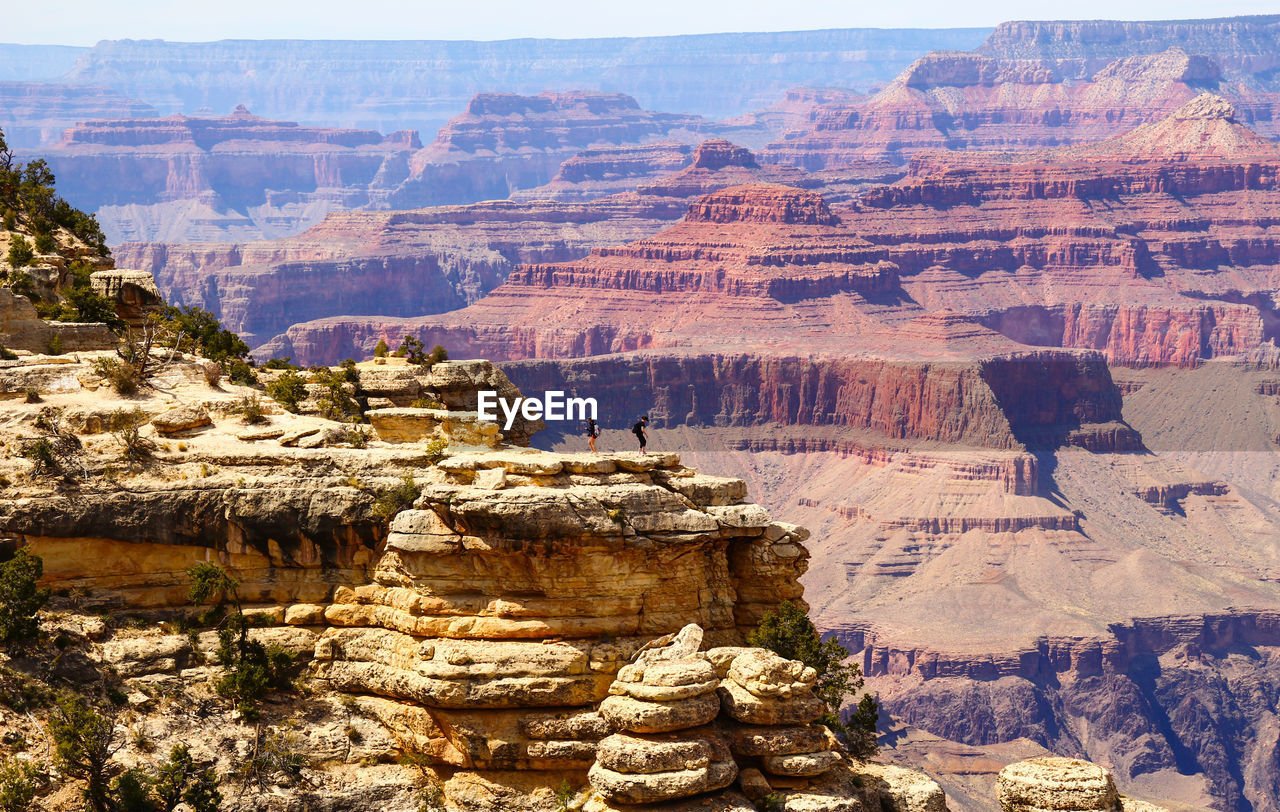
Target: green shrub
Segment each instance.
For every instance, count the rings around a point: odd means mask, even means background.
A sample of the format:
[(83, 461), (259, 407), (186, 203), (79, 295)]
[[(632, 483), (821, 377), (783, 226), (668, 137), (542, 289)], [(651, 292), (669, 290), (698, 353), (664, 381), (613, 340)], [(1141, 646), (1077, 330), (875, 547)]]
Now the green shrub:
[(421, 495), (421, 488), (415, 481), (411, 474), (406, 474), (399, 484), (389, 489), (379, 489), (376, 493), (373, 505), (373, 515), (383, 522), (389, 522), (397, 513), (410, 507)]
[(244, 397), (236, 403), (233, 411), (239, 415), (242, 422), (247, 425), (254, 425), (266, 422), (268, 418), (260, 400), (255, 394)]
[(95, 373), (105, 380), (116, 393), (125, 396), (133, 394), (137, 391), (141, 382), (141, 378), (135, 365), (131, 364), (120, 358), (104, 357), (99, 357), (94, 360), (92, 367)]
[(384, 358), (388, 356), (389, 352), (389, 347), (384, 339), (380, 339), (375, 347), (374, 354), (374, 358)]
[(169, 328), (179, 345), (179, 349), (186, 349), (180, 344), (184, 338), (191, 341), (194, 349), (199, 355), (222, 365), (229, 370), (230, 364), (236, 360), (244, 361), (249, 353), (249, 348), (236, 334), (224, 328), (213, 314), (198, 307), (170, 308), (164, 310), (164, 317), (170, 324)]
[(291, 359), (289, 356), (284, 358), (276, 358), (270, 359), (263, 364), (262, 368), (269, 370), (298, 370), (301, 368), (290, 363)]
[(167, 762), (159, 767), (157, 775), (152, 785), (152, 791), (159, 802), (159, 808), (167, 812), (184, 803), (191, 807), (192, 812), (217, 812), (221, 803), (220, 778), (212, 768), (202, 768), (195, 763), (185, 745), (175, 745)]
[(57, 248), (57, 244), (52, 234), (46, 231), (35, 233), (34, 249), (37, 254), (52, 254), (56, 252)]
[(359, 378), (352, 361), (352, 366), (348, 368), (341, 368), (335, 371), (327, 368), (318, 368), (313, 371), (310, 378), (311, 382), (322, 385), (324, 389), (316, 398), (316, 404), (322, 417), (330, 420), (343, 421), (358, 417), (362, 414), (359, 404), (347, 386), (353, 383), (358, 387)]
[(876, 719), (878, 715), (878, 702), (869, 695), (863, 698), (856, 712), (847, 718), (841, 718), (841, 708), (846, 699), (852, 698), (865, 684), (857, 663), (846, 663), (849, 652), (835, 639), (823, 640), (806, 613), (789, 601), (785, 601), (776, 609), (765, 613), (757, 629), (748, 636), (747, 645), (768, 649), (787, 659), (797, 660), (815, 669), (817, 677), (813, 692), (827, 705), (827, 711), (819, 721), (832, 729), (854, 756), (865, 759), (876, 753)]
[(257, 373), (249, 362), (237, 358), (230, 361), (228, 367), (228, 373), (230, 380), (234, 383), (247, 386), (252, 386), (258, 384), (258, 377)]
[(215, 688), (219, 694), (235, 702), (237, 708), (246, 719), (257, 719), (256, 701), (272, 690), (282, 690), (290, 687), (294, 661), (293, 655), (278, 646), (265, 646), (249, 637), (250, 619), (244, 615), (238, 591), (239, 583), (215, 563), (202, 562), (188, 569), (187, 574), (193, 580), (189, 595), (191, 602), (198, 605), (217, 599), (216, 608), (220, 608), (229, 600), (233, 609), (221, 619), (218, 630), (219, 645), (218, 652), (223, 671), (215, 681)]
[(6, 208), (0, 221), (0, 227), (7, 231), (14, 231), (17, 227), (17, 219), (16, 212), (11, 208)]
[(17, 354), (0, 345), (0, 360), (15, 360), (18, 358)]
[(267, 395), (278, 403), (289, 412), (297, 413), (300, 403), (308, 396), (304, 380), (292, 370), (287, 370), (275, 380), (268, 383), (265, 389)]
[(22, 235), (14, 234), (11, 238), (7, 258), (8, 264), (15, 269), (23, 268), (31, 264), (35, 257), (35, 252), (31, 244)]
[(141, 436), (140, 431), (149, 419), (146, 413), (136, 406), (133, 410), (115, 410), (108, 420), (108, 429), (122, 447), (122, 457), (128, 462), (136, 464), (150, 460), (158, 447), (153, 440)]
[(55, 746), (55, 759), (64, 773), (86, 781), (85, 799), (91, 809), (100, 812), (110, 809), (109, 767), (112, 757), (122, 744), (115, 734), (115, 710), (109, 705), (95, 707), (82, 697), (67, 693), (57, 703), (49, 717), (48, 727)]
[(64, 303), (57, 320), (87, 323), (95, 322), (107, 324), (112, 327), (118, 327), (122, 324), (113, 301), (87, 287), (73, 287), (63, 292)]
[(0, 564), (0, 643), (8, 645), (25, 644), (36, 639), (39, 630), (38, 613), (49, 599), (49, 590), (38, 588), (38, 582), (43, 573), (43, 561), (25, 546), (18, 549), (10, 559)]
[(39, 433), (39, 437), (24, 439), (19, 453), (33, 463), (33, 474), (40, 477), (55, 477), (88, 476), (83, 461), (83, 446), (78, 437), (63, 427), (61, 422), (62, 410), (46, 406), (35, 419), (34, 426)]
[(0, 812), (26, 812), (33, 809), (32, 803), (37, 793), (39, 781), (39, 770), (34, 764), (14, 758), (9, 758), (0, 763)]

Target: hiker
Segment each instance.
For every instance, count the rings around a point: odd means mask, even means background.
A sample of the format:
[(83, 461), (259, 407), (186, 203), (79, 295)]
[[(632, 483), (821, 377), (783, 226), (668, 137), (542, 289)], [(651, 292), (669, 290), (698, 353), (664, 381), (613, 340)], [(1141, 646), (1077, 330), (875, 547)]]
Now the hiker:
[(588, 418), (585, 432), (588, 439), (588, 444), (591, 452), (599, 454), (596, 444), (596, 441), (602, 431), (594, 418)]
[(639, 443), (640, 453), (647, 453), (646, 449), (647, 441), (647, 436), (645, 431), (648, 421), (647, 415), (642, 415), (636, 424), (632, 428), (632, 433), (636, 435)]

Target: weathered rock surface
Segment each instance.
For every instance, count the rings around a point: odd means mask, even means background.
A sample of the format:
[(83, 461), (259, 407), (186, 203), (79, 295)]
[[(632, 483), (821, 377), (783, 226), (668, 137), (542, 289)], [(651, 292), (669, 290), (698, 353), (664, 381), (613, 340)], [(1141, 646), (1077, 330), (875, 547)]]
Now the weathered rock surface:
[(83, 120), (66, 130), (60, 142), (38, 149), (58, 177), (59, 191), (73, 205), (96, 214), (109, 241), (154, 240), (247, 239), (294, 234), (320, 221), (330, 209), (367, 206), (406, 177), (409, 155), (421, 146), (415, 133), (401, 132), (386, 136), (374, 131), (300, 126), (292, 121), (272, 121), (254, 115), (241, 106), (225, 117), (116, 118)]
[(118, 119), (134, 117), (145, 118), (158, 116), (156, 109), (150, 105), (100, 86), (73, 85), (48, 82), (5, 81), (9, 76), (0, 77), (0, 128), (9, 147), (21, 153), (57, 142), (64, 130), (80, 122), (91, 119)]

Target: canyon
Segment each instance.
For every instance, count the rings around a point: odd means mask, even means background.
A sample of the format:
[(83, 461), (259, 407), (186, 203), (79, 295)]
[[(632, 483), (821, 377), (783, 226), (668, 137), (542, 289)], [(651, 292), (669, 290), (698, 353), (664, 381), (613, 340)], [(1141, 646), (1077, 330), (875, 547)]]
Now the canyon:
[[(594, 248), (614, 245), (652, 234), (683, 216), (691, 197), (746, 180), (797, 179), (803, 172), (758, 165), (751, 153), (719, 138), (691, 147), (668, 145), (592, 149), (581, 152), (548, 185), (532, 189), (528, 200), (490, 202), (407, 211), (331, 213), (321, 224), (293, 238), (245, 243), (124, 243), (113, 252), (120, 265), (152, 272), (168, 300), (209, 310), (256, 348), (276, 338), (301, 319), (316, 319), (341, 314), (408, 316), (451, 311), (475, 302), (500, 285), (517, 265), (563, 261), (581, 257)], [(672, 173), (627, 174), (625, 156), (639, 151), (647, 162), (655, 150), (668, 150), (677, 157)], [(599, 197), (602, 176), (624, 191)], [(388, 343), (402, 336), (387, 334)]]
[[(701, 468), (748, 480), (769, 505), (821, 530), (805, 582), (816, 621), (858, 654), (889, 714), (940, 739), (922, 749), (939, 759), (952, 748), (993, 748), (1013, 740), (1106, 763), (1126, 786), (1175, 807), (1273, 810), (1270, 679), (1276, 593), (1270, 561), (1280, 508), (1273, 478), (1277, 414), (1270, 274), (1277, 265), (1270, 216), (1280, 149), (1248, 127), (1228, 100), (1202, 93), (1164, 117), (1109, 140), (1011, 156), (956, 150), (919, 154), (902, 179), (829, 204), (820, 190), (753, 182), (695, 198), (683, 220), (632, 244), (595, 249), (580, 259), (515, 267), (503, 284), (464, 310), (415, 319), (337, 317), (295, 327), (263, 351), (319, 360), (366, 356), (380, 337), (410, 334), (462, 357), (493, 357), (523, 390), (561, 389), (599, 398), (609, 449), (629, 441), (622, 429), (641, 410), (650, 416), (657, 449), (678, 448)], [(954, 799), (972, 791), (972, 777), (935, 772)], [(571, 430), (539, 441), (560, 450), (580, 444)]]
[[(116, 264), (150, 272), (170, 302), (207, 308), (265, 358), (310, 365), (366, 358), (406, 336), (445, 347), (455, 362), (415, 371), (396, 358), (356, 365), (373, 398), (374, 449), (362, 458), (314, 415), (272, 415), (271, 437), (231, 427), (231, 406), (192, 377), (182, 385), (214, 415), (185, 463), (163, 452), (194, 484), (135, 487), (119, 530), (134, 540), (176, 523), (147, 519), (151, 511), (225, 517), (158, 542), (244, 566), (247, 584), (325, 681), (441, 766), (450, 798), (500, 808), (565, 776), (624, 797), (659, 785), (630, 772), (631, 725), (605, 736), (587, 703), (677, 688), (710, 709), (709, 678), (661, 686), (623, 677), (623, 663), (649, 639), (698, 623), (711, 650), (737, 644), (765, 607), (802, 593), (819, 628), (851, 650), (880, 699), (887, 760), (931, 775), (957, 812), (988, 812), (1023, 777), (1062, 767), (1085, 775), (1104, 809), (1117, 790), (1182, 810), (1280, 811), (1277, 551), (1280, 534), (1280, 367), (1276, 221), (1280, 176), (1274, 64), (1280, 17), (1163, 23), (1007, 22), (974, 50), (902, 54), (832, 72), (843, 89), (753, 84), (756, 66), (741, 69), (742, 87), (693, 103), (713, 79), (643, 92), (598, 75), (567, 86), (512, 78), (453, 102), (455, 115), (428, 144), (351, 128), (413, 123), (422, 111), (358, 109), (320, 128), (254, 119), (282, 142), (294, 127), (312, 154), (386, 153), (372, 180), (279, 195), (317, 207), (236, 232), (215, 220), (114, 245)], [(4, 530), (40, 546), (56, 579), (163, 607), (181, 600), (180, 566), (156, 551), (156, 591), (139, 572), (74, 583), (67, 539), (98, 538), (105, 557), (130, 541), (74, 517), (110, 511), (97, 494), (74, 506), (43, 492), (4, 515)], [(477, 381), (598, 398), (605, 454), (587, 458), (580, 427), (559, 425), (506, 440), (540, 449), (457, 450), (488, 436), (466, 417), (424, 414), (446, 379), (457, 386), (448, 408), (466, 410)], [(106, 81), (134, 59), (188, 59), (175, 43), (103, 43), (79, 64), (80, 77), (139, 96), (165, 114), (195, 102)], [(430, 483), (415, 505), (387, 526), (370, 515), (373, 493), (410, 468)], [(708, 748), (699, 787), (723, 779), (724, 752), (688, 728), (670, 729), (663, 748)], [(74, 392), (92, 377), (23, 357), (10, 392), (39, 377)], [(521, 691), (554, 693), (554, 720), (510, 707), (481, 672)], [(777, 42), (835, 41), (842, 33), (774, 35), (783, 81), (805, 60)], [(680, 584), (673, 609), (628, 589), (663, 572)], [(309, 122), (318, 101), (290, 97), (258, 107)], [(642, 412), (651, 419), (650, 455), (636, 456), (628, 428)], [(198, 45), (214, 62), (254, 51), (252, 42)], [(126, 137), (200, 120), (122, 121)], [(1048, 756), (1084, 757), (1112, 771), (1112, 779)], [(444, 437), (456, 448), (428, 463), (425, 442)], [(552, 593), (552, 575), (563, 576), (572, 599)], [(257, 484), (282, 500), (267, 514)], [(384, 139), (332, 148), (324, 139)]]
[(157, 40), (108, 40), (82, 52), (61, 81), (105, 86), (155, 105), (163, 114), (229, 109), (241, 103), (267, 117), (322, 125), (390, 131), (410, 129), (430, 135), (478, 93), (499, 91), (530, 95), (546, 91), (584, 90), (632, 95), (645, 107), (721, 118), (768, 106), (791, 87), (836, 85), (863, 89), (887, 80), (917, 57), (934, 48), (974, 48), (991, 29), (961, 29), (854, 29), (598, 39), (532, 39), (497, 41), (267, 41), (169, 42)]

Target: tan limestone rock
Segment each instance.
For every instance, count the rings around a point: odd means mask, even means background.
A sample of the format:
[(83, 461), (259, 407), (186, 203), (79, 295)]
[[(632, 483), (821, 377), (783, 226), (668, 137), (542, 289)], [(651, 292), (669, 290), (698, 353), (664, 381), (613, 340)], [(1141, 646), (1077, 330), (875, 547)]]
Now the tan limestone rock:
[(707, 767), (712, 760), (713, 748), (703, 739), (691, 739), (685, 734), (645, 735), (626, 733), (618, 733), (599, 741), (596, 757), (598, 763), (613, 771), (631, 774), (649, 774), (669, 771), (694, 770)]
[(725, 731), (731, 750), (735, 755), (748, 756), (774, 756), (815, 753), (830, 749), (829, 731), (821, 725), (788, 726), (727, 725)]
[(1051, 756), (1030, 759), (1008, 765), (1000, 771), (997, 784), (998, 800), (1004, 812), (1039, 812), (1043, 810), (1060, 810), (1074, 812), (1116, 809), (1119, 797), (1112, 776), (1102, 767), (1083, 760)]
[(708, 724), (717, 717), (721, 704), (714, 693), (691, 698), (666, 702), (645, 701), (625, 696), (610, 696), (601, 703), (599, 710), (612, 727), (618, 730), (640, 733), (659, 733), (685, 729)]
[(762, 762), (766, 771), (775, 775), (799, 777), (809, 777), (823, 774), (840, 762), (840, 756), (837, 752), (823, 750), (817, 752), (780, 755), (768, 755), (763, 757)]
[(154, 428), (159, 432), (166, 435), (171, 435), (195, 430), (212, 424), (212, 419), (208, 411), (204, 406), (197, 404), (187, 404), (166, 411), (152, 418), (151, 422)]

